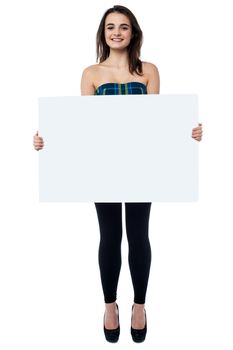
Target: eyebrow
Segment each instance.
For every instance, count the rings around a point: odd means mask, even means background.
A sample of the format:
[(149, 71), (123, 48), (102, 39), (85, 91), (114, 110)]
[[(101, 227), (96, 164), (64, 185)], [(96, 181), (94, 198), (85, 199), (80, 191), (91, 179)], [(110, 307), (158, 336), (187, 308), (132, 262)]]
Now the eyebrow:
[[(125, 23), (122, 23), (121, 26), (124, 26), (122, 25), (127, 26), (129, 27), (129, 24)], [(106, 24), (106, 26), (110, 25), (114, 25), (114, 23), (110, 23)]]

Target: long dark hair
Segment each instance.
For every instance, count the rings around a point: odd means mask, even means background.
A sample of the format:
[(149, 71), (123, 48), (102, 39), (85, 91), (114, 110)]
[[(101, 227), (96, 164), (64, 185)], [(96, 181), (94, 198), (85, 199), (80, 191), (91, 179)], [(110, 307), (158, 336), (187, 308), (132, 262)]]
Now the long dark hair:
[(129, 70), (132, 75), (135, 71), (139, 75), (143, 75), (142, 68), (142, 63), (140, 59), (140, 52), (143, 40), (143, 34), (135, 16), (128, 8), (119, 5), (115, 5), (114, 7), (108, 9), (104, 14), (102, 18), (97, 32), (96, 39), (97, 63), (99, 58), (100, 63), (104, 61), (109, 56), (110, 50), (109, 46), (106, 44), (104, 31), (105, 27), (105, 20), (108, 14), (116, 12), (123, 14), (127, 16), (131, 23), (133, 36), (127, 48), (128, 49), (129, 65)]

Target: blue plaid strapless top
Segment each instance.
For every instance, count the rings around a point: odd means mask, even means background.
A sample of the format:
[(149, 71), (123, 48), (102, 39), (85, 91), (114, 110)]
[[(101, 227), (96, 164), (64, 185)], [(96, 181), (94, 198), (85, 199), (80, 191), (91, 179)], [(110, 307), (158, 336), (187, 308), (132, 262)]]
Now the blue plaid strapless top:
[(96, 89), (95, 94), (96, 95), (119, 95), (138, 94), (147, 94), (147, 89), (146, 85), (140, 82), (130, 82), (126, 83), (106, 83), (102, 84)]

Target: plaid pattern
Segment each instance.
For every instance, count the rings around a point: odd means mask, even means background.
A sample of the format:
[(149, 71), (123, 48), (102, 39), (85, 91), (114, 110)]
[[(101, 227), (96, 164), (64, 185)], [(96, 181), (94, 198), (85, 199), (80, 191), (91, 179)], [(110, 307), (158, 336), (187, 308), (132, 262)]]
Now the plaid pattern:
[(119, 95), (138, 94), (147, 94), (147, 88), (145, 84), (138, 82), (131, 82), (127, 83), (105, 83), (101, 85), (96, 89), (95, 94), (96, 95)]

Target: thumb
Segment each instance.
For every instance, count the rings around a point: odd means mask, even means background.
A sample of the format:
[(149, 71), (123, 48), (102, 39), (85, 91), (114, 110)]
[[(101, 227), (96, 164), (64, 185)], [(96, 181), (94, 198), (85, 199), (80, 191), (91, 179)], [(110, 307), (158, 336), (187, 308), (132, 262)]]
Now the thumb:
[(198, 126), (202, 126), (202, 124), (201, 123), (197, 123), (200, 125)]
[(36, 133), (36, 136), (38, 136), (38, 130)]

